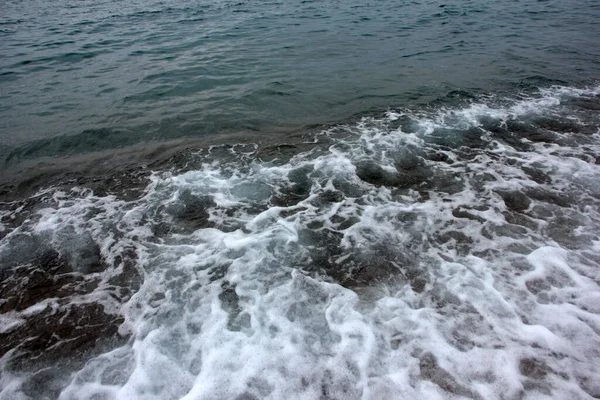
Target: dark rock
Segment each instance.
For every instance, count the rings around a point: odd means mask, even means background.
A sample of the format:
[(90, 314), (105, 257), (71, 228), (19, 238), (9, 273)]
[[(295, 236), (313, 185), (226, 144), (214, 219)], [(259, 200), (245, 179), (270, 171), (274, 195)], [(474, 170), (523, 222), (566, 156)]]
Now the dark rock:
[(506, 220), (509, 224), (518, 225), (528, 229), (535, 230), (538, 228), (538, 223), (533, 219), (521, 213), (508, 211), (502, 213)]
[(592, 111), (600, 111), (600, 100), (599, 102), (597, 98), (589, 98), (584, 97), (580, 98), (570, 100), (571, 105), (575, 107), (580, 109), (584, 109)]
[(0, 312), (21, 311), (44, 300), (52, 298), (64, 298), (76, 294), (80, 295), (92, 292), (98, 285), (100, 278), (85, 278), (79, 274), (72, 272), (72, 267), (57, 253), (50, 251), (43, 254), (40, 258), (38, 265), (31, 265), (21, 266), (3, 271), (0, 287), (0, 298), (5, 300), (0, 306)]
[(129, 297), (139, 289), (143, 281), (143, 276), (139, 271), (136, 263), (137, 257), (133, 249), (124, 250), (121, 255), (115, 257), (115, 268), (121, 268), (106, 282), (110, 285), (122, 288), (129, 295), (125, 298), (121, 298), (121, 301), (125, 301), (129, 299)]
[(279, 188), (278, 193), (271, 198), (271, 204), (276, 206), (287, 207), (295, 205), (309, 197), (312, 186), (311, 180), (309, 176), (313, 170), (312, 166), (295, 169), (288, 174), (289, 184)]
[(529, 291), (533, 294), (537, 294), (543, 291), (551, 289), (551, 286), (547, 281), (539, 279), (535, 279), (526, 282), (526, 286)]
[[(0, 286), (0, 297), (4, 300), (0, 305), (0, 312), (20, 311), (38, 304), (38, 310), (19, 315), (25, 322), (9, 328), (0, 333), (0, 357), (12, 350), (16, 350), (9, 360), (10, 368), (37, 368), (45, 363), (54, 365), (60, 361), (69, 364), (83, 360), (91, 352), (97, 351), (99, 343), (122, 342), (127, 339), (118, 335), (118, 329), (124, 320), (122, 316), (107, 313), (102, 304), (95, 302), (98, 297), (103, 297), (121, 302), (126, 301), (141, 285), (142, 280), (135, 263), (135, 252), (127, 250), (115, 257), (114, 270), (104, 272), (114, 274), (105, 287), (99, 290), (99, 284), (102, 279), (101, 275), (86, 275), (79, 272), (62, 256), (53, 250), (48, 250), (40, 255), (34, 264), (20, 266), (3, 271)], [(43, 393), (53, 393), (53, 387), (42, 387), (42, 381), (33, 379), (26, 384), (43, 389)], [(93, 297), (86, 297), (93, 292)], [(77, 301), (71, 301), (75, 297)]]
[(518, 129), (513, 128), (513, 130), (509, 129), (505, 124), (496, 123), (487, 125), (484, 128), (493, 134), (494, 138), (505, 143), (515, 149), (519, 151), (530, 151), (532, 146), (526, 142), (522, 141), (521, 137), (518, 133)]
[[(21, 199), (4, 203), (0, 201), (0, 210), (4, 215), (0, 216), (0, 223), (3, 225), (0, 231), (0, 239), (2, 239), (15, 229), (23, 224), (26, 220), (31, 218), (34, 213), (44, 205), (44, 197), (31, 197), (33, 198)], [(10, 190), (6, 197), (11, 194), (12, 190)], [(0, 198), (1, 200), (3, 196), (0, 192)]]
[(593, 232), (580, 232), (578, 228), (587, 224), (586, 218), (580, 214), (575, 212), (569, 212), (569, 209), (562, 213), (562, 209), (555, 218), (549, 221), (549, 222), (545, 228), (545, 233), (562, 246), (568, 249), (579, 250), (591, 245), (596, 238)]
[(537, 188), (530, 188), (525, 191), (525, 194), (532, 199), (556, 205), (562, 207), (568, 207), (571, 205), (572, 201), (569, 196), (563, 193), (547, 190), (539, 187)]
[(341, 202), (344, 198), (344, 197), (343, 193), (339, 191), (328, 190), (319, 194), (319, 200), (325, 203), (334, 203)]
[(543, 379), (548, 373), (552, 371), (546, 364), (539, 360), (532, 358), (525, 358), (520, 361), (519, 365), (519, 369), (522, 375), (535, 379)]
[(427, 282), (425, 279), (421, 278), (416, 278), (412, 280), (411, 281), (411, 287), (414, 292), (418, 293), (422, 293), (426, 286)]
[(340, 230), (344, 230), (349, 228), (359, 222), (360, 222), (360, 219), (357, 217), (351, 217), (349, 218), (344, 220), (340, 222), (337, 228)]
[(434, 383), (444, 390), (450, 393), (474, 399), (483, 399), (479, 394), (460, 384), (456, 380), (450, 373), (438, 365), (436, 357), (430, 353), (425, 353), (420, 358), (420, 363), (421, 377)]
[(507, 130), (519, 138), (524, 138), (533, 142), (539, 142), (554, 143), (558, 136), (554, 133), (544, 129), (540, 129), (535, 123), (531, 123), (520, 121), (514, 120), (510, 120), (506, 122)]
[(455, 194), (461, 192), (465, 188), (463, 179), (457, 176), (448, 176), (444, 174), (435, 175), (431, 178), (429, 186), (436, 191), (449, 194)]
[(228, 319), (227, 326), (229, 330), (234, 331), (238, 331), (243, 327), (240, 323), (239, 317), (242, 310), (239, 304), (239, 297), (235, 290), (235, 285), (231, 285), (229, 282), (225, 281), (221, 286), (222, 290), (218, 297), (221, 302), (221, 306), (228, 314)]
[(550, 176), (539, 169), (535, 168), (526, 167), (522, 167), (523, 172), (524, 172), (533, 180), (537, 183), (540, 184), (549, 184), (553, 181), (552, 180)]
[(566, 118), (543, 116), (539, 116), (533, 120), (534, 124), (541, 129), (546, 130), (550, 132), (565, 133), (579, 133), (582, 127), (582, 125), (578, 123), (574, 120)]
[(144, 195), (146, 187), (150, 180), (150, 172), (140, 167), (130, 170), (126, 170), (116, 169), (106, 173), (106, 175), (87, 178), (77, 183), (92, 190), (95, 195), (101, 197), (113, 195), (126, 201), (132, 201), (138, 199)]
[(272, 205), (282, 207), (289, 207), (294, 206), (301, 202), (309, 197), (310, 193), (310, 187), (307, 185), (296, 184), (291, 186), (285, 186), (278, 189), (278, 193), (270, 198), (270, 202)]
[(356, 166), (356, 173), (359, 178), (363, 181), (376, 186), (397, 186), (400, 182), (399, 177), (395, 174), (385, 170), (377, 164), (367, 162), (363, 162)]
[(469, 244), (473, 243), (473, 241), (470, 237), (459, 231), (448, 231), (438, 236), (441, 243), (446, 243), (451, 240), (453, 240), (457, 242), (458, 243), (464, 243)]
[(38, 313), (28, 317), (25, 323), (7, 331), (0, 333), (0, 357), (13, 348), (18, 350), (16, 357), (12, 361), (21, 363), (34, 362), (39, 360), (50, 361), (65, 357), (74, 358), (93, 348), (99, 340), (117, 336), (118, 327), (125, 321), (121, 316), (106, 314), (102, 305), (95, 303), (80, 303), (62, 307), (58, 311), (49, 307)]
[(425, 155), (426, 158), (431, 161), (438, 162), (442, 162), (448, 164), (453, 164), (454, 162), (447, 154), (446, 152), (429, 150)]
[(476, 215), (471, 213), (465, 209), (461, 207), (460, 207), (453, 209), (452, 214), (455, 218), (464, 218), (477, 221), (482, 223), (485, 222), (485, 219)]
[(371, 184), (375, 186), (382, 186), (393, 187), (402, 189), (417, 188), (427, 184), (432, 177), (432, 172), (422, 163), (422, 159), (416, 156), (397, 162), (395, 172), (389, 171), (374, 163), (368, 162), (362, 162), (356, 165), (356, 172), (358, 177), (363, 181)]
[(452, 242), (451, 247), (455, 248), (460, 255), (467, 255), (470, 251), (473, 242), (472, 238), (459, 231), (450, 231), (442, 233), (438, 237), (439, 243), (447, 243)]
[(348, 181), (344, 179), (334, 178), (332, 181), (334, 187), (338, 190), (343, 193), (346, 198), (359, 198), (364, 195), (365, 190), (357, 184)]
[(160, 222), (157, 224), (152, 226), (151, 229), (152, 233), (157, 237), (164, 237), (171, 233), (172, 229), (172, 228), (168, 223), (164, 222)]
[(76, 267), (77, 271), (86, 274), (90, 274), (104, 271), (109, 266), (104, 262), (99, 245), (93, 242), (92, 242), (87, 245), (80, 248), (76, 253), (72, 255), (73, 260), (72, 264)]
[(68, 264), (68, 261), (65, 257), (61, 257), (59, 253), (51, 249), (43, 252), (39, 257), (37, 263), (41, 269), (48, 273), (52, 274), (56, 274), (73, 272), (73, 268)]
[(181, 204), (174, 212), (174, 216), (179, 226), (184, 226), (190, 230), (211, 227), (215, 225), (209, 220), (210, 216), (207, 210), (217, 205), (212, 198), (212, 196), (196, 196), (189, 192), (183, 192), (179, 197)]
[(520, 192), (514, 191), (499, 191), (497, 192), (502, 198), (507, 208), (512, 211), (519, 212), (525, 211), (531, 204), (531, 200), (524, 194)]
[(450, 149), (467, 148), (475, 149), (478, 151), (486, 146), (486, 142), (483, 138), (486, 132), (482, 129), (478, 127), (472, 127), (468, 129), (437, 128), (424, 139), (429, 143), (436, 145), (444, 146)]

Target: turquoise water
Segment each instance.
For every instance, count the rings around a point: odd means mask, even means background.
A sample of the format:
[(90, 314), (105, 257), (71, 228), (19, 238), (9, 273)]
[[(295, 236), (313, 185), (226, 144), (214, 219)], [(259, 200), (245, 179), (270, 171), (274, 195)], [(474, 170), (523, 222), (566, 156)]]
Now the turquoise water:
[(335, 2), (305, 1), (292, 2), (186, 1), (100, 1), (4, 1), (0, 6), (0, 146), (2, 158), (10, 164), (23, 158), (79, 153), (183, 136), (197, 137), (234, 131), (249, 132), (343, 121), (356, 114), (429, 101), (458, 90), (470, 95), (515, 92), (529, 85), (541, 87), (560, 82), (578, 86), (589, 84), (598, 78), (600, 50), (599, 4), (593, 0), (570, 2), (546, 1), (458, 1), (382, 1), (374, 2), (355, 1)]

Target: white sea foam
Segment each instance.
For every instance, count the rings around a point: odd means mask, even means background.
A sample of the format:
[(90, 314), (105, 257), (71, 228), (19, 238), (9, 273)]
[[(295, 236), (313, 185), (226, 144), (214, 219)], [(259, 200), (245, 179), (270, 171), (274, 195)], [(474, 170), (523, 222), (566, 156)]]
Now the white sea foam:
[[(235, 399), (532, 398), (587, 398), (600, 395), (600, 276), (597, 271), (600, 223), (598, 178), (600, 166), (586, 156), (600, 153), (599, 137), (555, 131), (562, 139), (555, 142), (533, 141), (524, 149), (486, 129), (485, 118), (502, 125), (517, 119), (568, 113), (562, 106), (571, 98), (597, 96), (599, 89), (554, 88), (532, 97), (505, 103), (481, 102), (458, 110), (390, 111), (382, 118), (365, 118), (357, 124), (323, 132), (332, 145), (296, 155), (284, 163), (208, 161), (200, 169), (181, 173), (155, 173), (144, 197), (131, 203), (86, 192), (55, 192), (56, 207), (47, 208), (20, 230), (50, 238), (51, 245), (66, 251), (92, 239), (111, 263), (123, 248), (134, 248), (145, 282), (124, 305), (93, 294), (78, 301), (97, 301), (126, 320), (120, 330), (133, 334), (128, 344), (92, 358), (72, 376), (60, 399)], [(23, 375), (3, 373), (1, 399), (18, 398)], [(166, 222), (173, 230), (159, 236), (152, 227)], [(395, 124), (404, 118), (412, 121), (411, 130)], [(466, 141), (470, 128), (479, 128), (478, 136)]]

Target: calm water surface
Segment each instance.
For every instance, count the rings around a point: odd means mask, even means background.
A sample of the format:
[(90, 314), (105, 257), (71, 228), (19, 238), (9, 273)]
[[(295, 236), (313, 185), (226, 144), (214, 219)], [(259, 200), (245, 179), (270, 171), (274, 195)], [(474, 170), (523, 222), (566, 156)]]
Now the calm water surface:
[(5, 161), (41, 155), (68, 154), (182, 136), (199, 136), (230, 131), (275, 130), (279, 127), (341, 121), (355, 114), (435, 99), (457, 89), (471, 94), (518, 90), (522, 82), (545, 85), (558, 81), (580, 86), (598, 78), (600, 50), (599, 5), (595, 0), (560, 1), (381, 1), (374, 2), (356, 1), (333, 2), (145, 1), (76, 1), (3, 1), (0, 7), (0, 143)]

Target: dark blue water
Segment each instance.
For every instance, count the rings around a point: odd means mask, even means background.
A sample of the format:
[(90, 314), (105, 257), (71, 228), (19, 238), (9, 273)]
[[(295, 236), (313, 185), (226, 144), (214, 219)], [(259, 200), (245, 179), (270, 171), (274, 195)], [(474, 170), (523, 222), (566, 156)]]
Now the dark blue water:
[(125, 2), (3, 1), (0, 5), (0, 143), (3, 159), (9, 163), (41, 155), (72, 154), (182, 136), (194, 137), (231, 131), (276, 131), (281, 128), (342, 121), (358, 113), (432, 100), (455, 90), (476, 94), (521, 90), (524, 85), (543, 86), (559, 82), (577, 86), (589, 84), (598, 78), (600, 51), (599, 4), (593, 0), (571, 1), (489, 1), (457, 2), (431, 1), (260, 2), (226, 1)]

